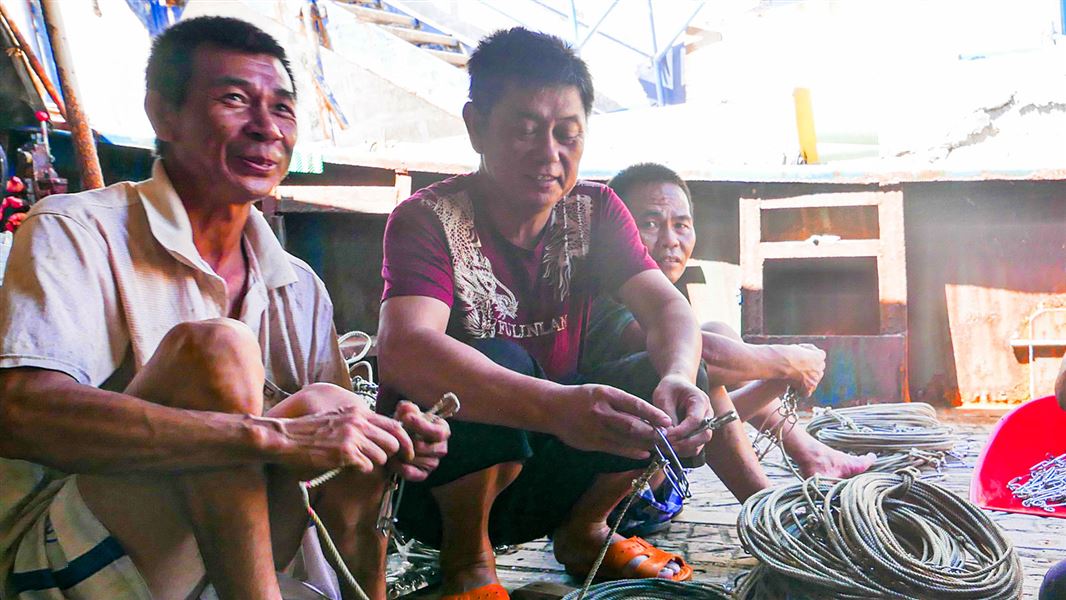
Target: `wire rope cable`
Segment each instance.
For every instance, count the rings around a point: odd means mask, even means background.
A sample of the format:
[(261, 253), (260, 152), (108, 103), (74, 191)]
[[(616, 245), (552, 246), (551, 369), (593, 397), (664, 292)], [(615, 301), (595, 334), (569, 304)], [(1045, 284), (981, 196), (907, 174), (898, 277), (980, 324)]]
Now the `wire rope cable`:
[(816, 439), (835, 449), (855, 455), (873, 452), (877, 457), (870, 471), (894, 472), (907, 467), (939, 470), (955, 445), (954, 429), (939, 422), (934, 408), (926, 403), (908, 402), (869, 405), (841, 408), (815, 408), (813, 417), (806, 427), (807, 432)]
[(864, 473), (846, 480), (813, 477), (797, 483), (760, 491), (745, 502), (738, 517), (738, 531), (743, 547), (762, 563), (743, 579), (734, 596), (739, 600), (767, 600), (798, 596), (812, 600), (865, 600), (882, 599), (905, 600), (1014, 600), (1022, 594), (1022, 571), (1017, 553), (1000, 528), (977, 507), (940, 486), (920, 479), (918, 470), (912, 468), (893, 473)]
[[(685, 598), (712, 600), (729, 600), (730, 596), (723, 588), (714, 585), (691, 582), (680, 582), (659, 578), (637, 579), (613, 581), (596, 584), (592, 584), (622, 519), (620, 517), (611, 527), (606, 539), (581, 588), (566, 595), (562, 600), (637, 600), (644, 599), (651, 600)], [(631, 489), (624, 502), (621, 514), (628, 510), (637, 494), (654, 474), (664, 467), (667, 461), (661, 457), (648, 464), (647, 468), (631, 482)]]
[[(650, 579), (612, 581), (596, 584), (589, 587), (584, 598), (588, 600), (656, 600), (693, 599), (698, 600), (732, 600), (730, 595), (722, 586), (692, 582), (679, 582), (658, 578)], [(564, 596), (562, 600), (576, 600), (579, 596), (577, 590)]]

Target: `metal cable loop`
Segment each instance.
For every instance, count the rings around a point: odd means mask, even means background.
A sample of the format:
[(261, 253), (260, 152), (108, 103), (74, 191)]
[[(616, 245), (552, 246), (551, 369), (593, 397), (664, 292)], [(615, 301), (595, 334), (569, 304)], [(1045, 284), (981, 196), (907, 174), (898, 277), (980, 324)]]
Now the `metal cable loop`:
[[(673, 600), (678, 598), (704, 600), (731, 600), (729, 593), (723, 588), (716, 585), (691, 582), (676, 582), (664, 579), (623, 580), (600, 583), (589, 587), (584, 598), (590, 600)], [(580, 591), (576, 590), (564, 596), (562, 600), (578, 600)]]
[(920, 478), (916, 468), (895, 473), (865, 473), (846, 480), (816, 478), (757, 493), (744, 504), (738, 519), (738, 532), (743, 546), (762, 564), (743, 579), (735, 595), (738, 600), (775, 600), (792, 595), (811, 599), (886, 599), (1013, 600), (1021, 594), (1022, 572), (1016, 552), (1001, 530), (979, 509), (945, 489)]
[(878, 456), (869, 471), (882, 472), (894, 472), (907, 467), (939, 471), (949, 456), (956, 442), (953, 429), (939, 422), (934, 408), (927, 403), (905, 403), (879, 404), (842, 408), (815, 408), (813, 417), (805, 429), (816, 439), (835, 449), (856, 455), (872, 452)]

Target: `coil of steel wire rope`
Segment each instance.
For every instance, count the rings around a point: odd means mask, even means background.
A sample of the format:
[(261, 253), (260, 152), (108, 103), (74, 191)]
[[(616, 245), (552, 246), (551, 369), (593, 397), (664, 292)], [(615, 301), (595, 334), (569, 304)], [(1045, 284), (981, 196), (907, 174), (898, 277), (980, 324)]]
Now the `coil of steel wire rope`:
[[(665, 600), (682, 599), (705, 600), (730, 600), (731, 596), (725, 589), (717, 585), (692, 582), (676, 582), (664, 579), (641, 579), (637, 580), (623, 580), (606, 582), (590, 586), (584, 596), (584, 600)], [(564, 596), (562, 600), (577, 600), (580, 591), (576, 590)]]
[(892, 599), (907, 600), (1015, 600), (1021, 596), (1023, 574), (1016, 551), (1000, 529), (979, 508), (941, 487), (918, 478), (916, 468), (893, 473), (865, 473), (846, 480), (811, 478), (799, 483), (761, 491), (744, 503), (738, 518), (738, 531), (743, 547), (762, 563), (742, 581), (735, 595), (738, 600), (774, 600), (787, 597), (852, 600)]
[(805, 429), (814, 437), (832, 448), (856, 455), (873, 452), (878, 456), (870, 470), (882, 472), (894, 472), (907, 466), (922, 469), (939, 469), (955, 444), (954, 429), (939, 422), (934, 408), (927, 403), (905, 403), (879, 404), (841, 408), (818, 408)]

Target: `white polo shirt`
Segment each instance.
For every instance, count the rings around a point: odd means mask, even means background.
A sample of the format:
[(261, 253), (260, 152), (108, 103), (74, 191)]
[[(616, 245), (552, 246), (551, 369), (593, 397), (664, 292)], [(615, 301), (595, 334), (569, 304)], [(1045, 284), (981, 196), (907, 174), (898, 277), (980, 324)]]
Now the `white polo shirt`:
[[(33, 367), (64, 372), (81, 383), (120, 392), (153, 354), (164, 335), (178, 323), (226, 316), (227, 297), (223, 279), (203, 260), (194, 246), (189, 218), (161, 163), (155, 162), (152, 179), (138, 183), (123, 182), (99, 190), (49, 197), (34, 206), (16, 235), (0, 294), (0, 368)], [(258, 336), (268, 379), (290, 394), (315, 381), (351, 387), (337, 341), (332, 306), (324, 286), (307, 264), (285, 252), (259, 211), (252, 209), (242, 239), (249, 262), (247, 289), (239, 317)], [(29, 462), (0, 459), (0, 590), (10, 564), (9, 551), (32, 521), (46, 508), (64, 474)], [(267, 397), (270, 407), (281, 398)]]

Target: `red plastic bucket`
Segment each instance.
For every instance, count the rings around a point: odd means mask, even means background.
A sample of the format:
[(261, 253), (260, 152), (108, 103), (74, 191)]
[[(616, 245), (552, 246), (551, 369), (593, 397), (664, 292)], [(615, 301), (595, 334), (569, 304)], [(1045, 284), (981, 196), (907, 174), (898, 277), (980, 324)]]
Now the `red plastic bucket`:
[(1060, 507), (1054, 512), (1049, 512), (1039, 507), (1027, 507), (1007, 489), (1007, 483), (1016, 477), (1028, 473), (1030, 467), (1045, 459), (1049, 454), (1056, 456), (1066, 453), (1066, 412), (1060, 408), (1054, 396), (1049, 396), (1025, 403), (1003, 416), (993, 431), (978, 460), (970, 486), (970, 500), (982, 508), (1035, 515), (1066, 518), (1066, 507)]

